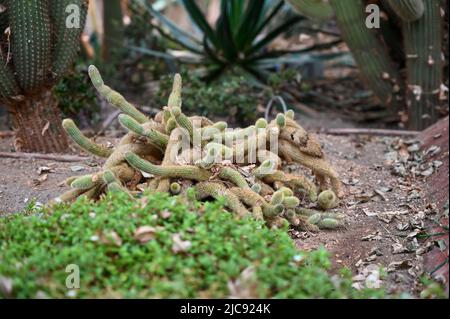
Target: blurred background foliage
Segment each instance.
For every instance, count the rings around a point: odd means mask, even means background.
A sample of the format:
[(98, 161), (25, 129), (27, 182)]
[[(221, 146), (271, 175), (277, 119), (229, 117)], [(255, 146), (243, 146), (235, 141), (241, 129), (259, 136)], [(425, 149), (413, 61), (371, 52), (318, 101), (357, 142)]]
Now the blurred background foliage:
[[(320, 9), (321, 0), (133, 0), (91, 0), (87, 22), (82, 41), (82, 52), (73, 69), (55, 89), (65, 116), (77, 117), (84, 128), (100, 129), (113, 110), (99, 98), (89, 83), (86, 71), (88, 64), (98, 64), (108, 84), (114, 87), (145, 112), (152, 113), (165, 104), (171, 76), (176, 72), (181, 72), (184, 79), (184, 106), (188, 112), (223, 118), (237, 125), (249, 124), (264, 113), (268, 105), (273, 104), (273, 112), (285, 105), (296, 110), (309, 119), (305, 126), (342, 126), (387, 127), (400, 128), (405, 125), (405, 118), (395, 116), (360, 79), (360, 73), (351, 52), (343, 40), (332, 9), (328, 6)], [(383, 18), (382, 29), (390, 31), (395, 39), (396, 22)], [(395, 47), (395, 41), (389, 45), (394, 56), (402, 54), (401, 46)], [(443, 48), (448, 42), (448, 27), (444, 27)], [(439, 116), (448, 115), (448, 107), (442, 106)], [(446, 2), (444, 20), (448, 22), (448, 4)], [(448, 87), (448, 74), (443, 81), (444, 88)], [(444, 99), (448, 99), (448, 93), (444, 92)], [(448, 48), (443, 55), (448, 57)]]

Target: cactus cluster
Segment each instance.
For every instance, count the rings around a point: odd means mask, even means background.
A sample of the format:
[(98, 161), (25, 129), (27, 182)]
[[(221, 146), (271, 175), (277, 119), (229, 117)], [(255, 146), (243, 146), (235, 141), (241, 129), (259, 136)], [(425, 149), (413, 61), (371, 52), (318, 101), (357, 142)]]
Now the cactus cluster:
[[(326, 160), (319, 143), (294, 120), (294, 112), (290, 110), (270, 122), (260, 119), (252, 126), (236, 130), (229, 130), (225, 122), (213, 122), (207, 118), (198, 116), (188, 116), (183, 113), (181, 96), (182, 80), (180, 75), (175, 76), (172, 90), (167, 105), (153, 118), (149, 118), (132, 105), (123, 96), (106, 85), (96, 67), (90, 65), (89, 74), (98, 92), (112, 104), (123, 112), (118, 118), (120, 123), (128, 132), (113, 149), (98, 144), (84, 136), (71, 119), (63, 120), (63, 126), (70, 137), (83, 149), (92, 154), (106, 159), (101, 171), (95, 174), (72, 177), (65, 182), (72, 188), (51, 202), (71, 202), (81, 196), (94, 200), (107, 191), (126, 192), (132, 199), (145, 189), (168, 193), (201, 200), (211, 198), (223, 198), (227, 208), (240, 217), (250, 215), (265, 221), (269, 226), (278, 227), (288, 224), (314, 232), (321, 228), (335, 228), (342, 225), (342, 215), (323, 211), (339, 206), (338, 198), (343, 195), (338, 175)], [(311, 170), (316, 182), (301, 173), (290, 173), (283, 170), (283, 163), (296, 163)], [(273, 139), (278, 143), (279, 153), (271, 152), (269, 140)], [(302, 209), (304, 202), (315, 203), (319, 210)], [(257, 153), (254, 160), (251, 153)]]

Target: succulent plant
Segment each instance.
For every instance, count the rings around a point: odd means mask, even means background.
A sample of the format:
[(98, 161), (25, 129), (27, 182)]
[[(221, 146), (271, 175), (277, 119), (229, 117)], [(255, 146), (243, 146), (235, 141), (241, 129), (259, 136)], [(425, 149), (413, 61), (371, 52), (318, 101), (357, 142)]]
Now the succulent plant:
[(442, 30), (441, 1), (429, 0), (384, 0), (375, 2), (381, 12), (387, 15), (380, 17), (380, 28), (370, 28), (366, 26), (367, 13), (365, 8), (374, 1), (362, 0), (288, 0), (297, 11), (318, 20), (325, 20), (335, 16), (343, 38), (352, 52), (364, 83), (371, 89), (378, 100), (390, 111), (391, 115), (398, 118), (398, 112), (405, 112), (408, 116), (408, 126), (412, 129), (421, 130), (434, 123), (438, 118), (438, 112), (443, 103), (439, 98), (441, 90), (444, 63), (441, 58), (442, 44)]
[[(79, 40), (84, 24), (89, 0), (1, 0), (0, 5), (0, 28), (0, 98), (12, 115), (13, 125), (16, 132), (16, 148), (19, 150), (45, 152), (63, 152), (67, 147), (67, 139), (60, 123), (60, 113), (57, 105), (57, 101), (50, 89), (64, 74), (71, 65), (78, 51)], [(72, 15), (74, 20), (70, 21)]]
[[(173, 194), (190, 198), (192, 191), (196, 199), (222, 198), (227, 208), (239, 217), (250, 216), (265, 220), (269, 226), (280, 227), (288, 223), (309, 230), (318, 230), (323, 223), (325, 228), (337, 228), (343, 223), (337, 218), (333, 225), (328, 219), (334, 220), (331, 212), (318, 226), (312, 224), (301, 214), (296, 212), (304, 198), (315, 203), (318, 190), (324, 190), (328, 196), (319, 194), (319, 199), (332, 195), (334, 208), (338, 205), (338, 198), (343, 196), (338, 175), (326, 160), (318, 142), (296, 122), (292, 110), (268, 123), (258, 119), (257, 125), (231, 132), (226, 130), (228, 126), (225, 122), (213, 122), (205, 117), (195, 116), (187, 117), (182, 111), (182, 80), (179, 75), (175, 75), (172, 93), (169, 97), (167, 105), (152, 119), (139, 111), (121, 95), (106, 85), (96, 67), (90, 66), (89, 74), (95, 87), (109, 102), (123, 112), (119, 117), (119, 122), (129, 131), (112, 150), (83, 136), (72, 120), (66, 118), (62, 124), (70, 137), (83, 149), (92, 154), (106, 159), (102, 171), (95, 174), (69, 178), (66, 182), (72, 189), (51, 202), (70, 202), (81, 196), (96, 200), (106, 191), (124, 191), (132, 198), (145, 189)], [(316, 177), (317, 185), (305, 175), (283, 172), (281, 159), (310, 168)], [(280, 150), (280, 157), (267, 149), (271, 133), (275, 133)], [(256, 145), (262, 148), (261, 156), (252, 160), (251, 155), (257, 151)], [(300, 136), (299, 140), (283, 138), (289, 135), (284, 130)], [(235, 138), (228, 144), (221, 137), (231, 137)], [(240, 153), (243, 161), (237, 160)]]

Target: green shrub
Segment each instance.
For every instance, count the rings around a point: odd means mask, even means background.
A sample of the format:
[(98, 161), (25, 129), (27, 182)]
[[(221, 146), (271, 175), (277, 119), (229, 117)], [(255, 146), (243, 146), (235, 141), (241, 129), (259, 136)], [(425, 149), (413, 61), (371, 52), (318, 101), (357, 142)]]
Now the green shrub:
[[(154, 298), (163, 297), (173, 298), (184, 297), (230, 297), (229, 283), (240, 278), (240, 284), (235, 284), (234, 294), (243, 297), (306, 298), (381, 297), (382, 291), (371, 291), (357, 292), (351, 288), (351, 273), (344, 269), (340, 275), (331, 276), (327, 270), (330, 266), (327, 252), (323, 249), (308, 253), (298, 251), (285, 230), (269, 230), (256, 220), (238, 220), (224, 210), (220, 202), (185, 204), (178, 198), (156, 193), (144, 197), (135, 202), (121, 194), (109, 195), (98, 203), (79, 200), (71, 206), (57, 206), (51, 212), (31, 211), (0, 218), (0, 279), (12, 279), (12, 291), (8, 297), (23, 298), (41, 296), (60, 298), (68, 296), (81, 298), (92, 297)], [(80, 288), (76, 290), (66, 289), (66, 267), (70, 264), (77, 264), (80, 270)], [(137, 242), (135, 231), (142, 226), (150, 226), (156, 230), (152, 239), (145, 243)], [(243, 273), (247, 274), (248, 280), (243, 280)]]
[[(184, 70), (181, 73), (183, 80), (183, 109), (189, 114), (193, 114), (210, 117), (226, 117), (228, 122), (240, 124), (244, 125), (255, 121), (259, 115), (257, 109), (258, 105), (268, 101), (267, 90), (259, 89), (250, 83), (248, 79), (238, 75), (227, 75), (216, 81), (206, 85), (200, 78), (191, 71)], [(165, 105), (167, 102), (167, 96), (171, 93), (173, 76), (167, 74), (160, 79), (156, 105)]]
[(100, 111), (97, 99), (96, 91), (93, 87), (87, 74), (87, 65), (78, 61), (74, 70), (63, 77), (61, 81), (53, 88), (54, 92), (58, 100), (60, 109), (65, 117), (77, 117), (83, 112), (84, 117), (87, 118), (92, 119), (93, 124), (99, 121), (99, 111)]

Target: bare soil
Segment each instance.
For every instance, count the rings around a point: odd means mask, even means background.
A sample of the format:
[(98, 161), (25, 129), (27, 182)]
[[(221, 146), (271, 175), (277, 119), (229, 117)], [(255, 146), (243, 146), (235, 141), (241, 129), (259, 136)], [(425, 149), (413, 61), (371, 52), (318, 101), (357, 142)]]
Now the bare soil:
[[(341, 175), (346, 195), (337, 211), (346, 214), (346, 226), (339, 230), (325, 231), (316, 234), (296, 231), (290, 231), (299, 248), (309, 250), (323, 245), (331, 252), (334, 270), (344, 266), (350, 268), (355, 275), (355, 287), (384, 285), (392, 293), (406, 292), (416, 297), (420, 287), (419, 278), (423, 273), (423, 256), (431, 247), (423, 247), (426, 243), (418, 235), (426, 231), (424, 221), (435, 216), (437, 211), (426, 196), (425, 178), (415, 178), (399, 177), (392, 174), (392, 161), (387, 160), (386, 153), (392, 151), (391, 145), (396, 143), (395, 138), (359, 136), (343, 136), (318, 135), (329, 160)], [(25, 160), (0, 158), (0, 213), (13, 213), (24, 209), (32, 199), (44, 203), (67, 190), (62, 182), (69, 176), (80, 175), (99, 170), (100, 162), (94, 158), (84, 163), (66, 163), (37, 160)], [(13, 139), (4, 137), (0, 142), (0, 151), (11, 151), (13, 147)], [(383, 267), (386, 274), (380, 274), (379, 267)], [(438, 169), (434, 174), (440, 174)], [(75, 153), (80, 153), (73, 148)]]

